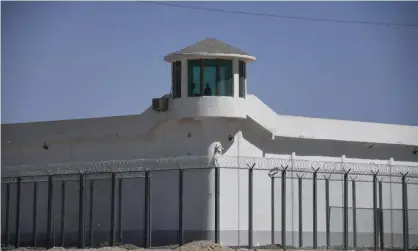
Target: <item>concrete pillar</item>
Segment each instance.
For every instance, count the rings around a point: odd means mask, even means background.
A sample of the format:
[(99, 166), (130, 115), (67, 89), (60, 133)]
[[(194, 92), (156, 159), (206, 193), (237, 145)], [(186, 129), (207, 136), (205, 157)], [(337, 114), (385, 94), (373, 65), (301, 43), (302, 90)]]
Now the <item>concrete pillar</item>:
[(181, 62), (181, 98), (186, 98), (188, 93), (188, 68), (187, 61), (186, 59), (182, 59)]
[(233, 88), (234, 92), (233, 96), (234, 98), (238, 98), (239, 96), (239, 63), (238, 59), (234, 59), (233, 62)]
[(347, 156), (343, 155), (341, 157), (341, 163), (344, 163), (346, 161), (346, 157)]

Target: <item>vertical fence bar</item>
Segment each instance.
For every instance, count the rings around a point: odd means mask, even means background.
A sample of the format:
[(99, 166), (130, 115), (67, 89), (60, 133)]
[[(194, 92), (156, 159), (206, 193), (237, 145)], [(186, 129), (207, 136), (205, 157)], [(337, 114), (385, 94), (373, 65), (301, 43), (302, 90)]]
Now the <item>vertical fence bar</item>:
[(249, 168), (249, 175), (248, 197), (249, 195), (248, 201), (249, 203), (248, 208), (249, 206), (248, 222), (249, 226), (248, 227), (248, 244), (249, 248), (252, 248), (253, 246), (253, 169), (254, 165), (250, 167)]
[(378, 225), (377, 216), (377, 172), (375, 173), (373, 173), (373, 217), (374, 237), (373, 235), (374, 242), (373, 246), (374, 250), (376, 250), (378, 246), (378, 228), (377, 223)]
[(65, 216), (66, 198), (66, 181), (64, 180), (61, 185), (62, 185), (61, 194), (61, 223), (60, 238), (60, 242), (62, 247), (66, 246), (65, 245)]
[(344, 195), (343, 193), (344, 199), (344, 210), (343, 215), (344, 219), (343, 224), (344, 229), (343, 230), (344, 234), (343, 238), (344, 244), (344, 249), (347, 250), (348, 248), (348, 177), (349, 171), (345, 171), (344, 176)]
[(357, 211), (356, 206), (356, 181), (354, 180), (352, 180), (352, 195), (353, 219), (353, 244), (354, 248), (357, 248), (357, 219), (356, 215)]
[(302, 248), (303, 246), (303, 222), (302, 209), (303, 205), (302, 194), (302, 178), (300, 175), (298, 178), (298, 188), (299, 208), (298, 207), (299, 211), (299, 247)]
[(33, 218), (32, 235), (32, 246), (35, 247), (36, 247), (37, 243), (36, 241), (37, 235), (37, 197), (38, 191), (37, 193), (38, 187), (38, 182), (34, 182), (34, 188), (33, 193), (34, 198), (33, 205)]
[(21, 210), (21, 189), (22, 179), (23, 178), (19, 177), (17, 179), (17, 193), (16, 198), (17, 196), (16, 207), (16, 217), (15, 236), (15, 247), (18, 248), (20, 247), (20, 228)]
[(122, 222), (123, 212), (123, 179), (121, 178), (119, 179), (119, 183), (118, 206), (118, 225), (119, 223), (118, 234), (119, 244), (122, 244), (123, 242), (123, 226)]
[(317, 249), (317, 173), (319, 169), (319, 168), (315, 169), (314, 168), (313, 179), (313, 248), (316, 249)]
[(408, 212), (409, 214), (408, 207), (408, 190), (407, 185), (408, 187), (407, 181), (405, 181), (405, 188), (404, 192), (405, 204), (405, 221), (406, 227), (405, 225), (406, 235), (405, 233), (406, 239), (406, 244), (408, 251), (409, 249), (409, 217)]
[(9, 245), (9, 228), (10, 210), (10, 183), (7, 183), (6, 186), (6, 206), (5, 227), (5, 246), (8, 247)]
[(145, 225), (145, 231), (144, 242), (145, 248), (147, 248), (151, 247), (152, 230), (151, 219), (152, 216), (151, 211), (151, 204), (152, 200), (151, 195), (152, 197), (151, 184), (151, 178), (150, 171), (146, 171), (145, 174), (145, 222), (144, 227)]
[(90, 234), (89, 238), (90, 246), (93, 247), (94, 247), (94, 190), (95, 180), (91, 179), (90, 182), (90, 200), (89, 222), (89, 226)]
[(274, 208), (275, 202), (275, 178), (273, 174), (270, 178), (271, 180), (271, 243), (272, 245), (275, 244), (275, 206)]
[(326, 177), (325, 180), (325, 199), (326, 207), (325, 205), (326, 213), (326, 246), (328, 250), (330, 247), (330, 208), (329, 189), (329, 177)]
[(79, 248), (84, 248), (85, 246), (85, 183), (84, 174), (80, 172), (79, 191)]
[(281, 216), (282, 226), (281, 232), (282, 238), (282, 245), (283, 249), (286, 249), (286, 200), (287, 202), (286, 193), (286, 172), (288, 167), (286, 167), (282, 169), (282, 193), (281, 197), (282, 201), (281, 202), (282, 206), (281, 210), (282, 212)]
[(379, 218), (379, 225), (380, 229), (379, 233), (380, 239), (380, 249), (383, 250), (384, 248), (384, 230), (383, 213), (383, 193), (382, 186), (383, 188), (382, 181), (379, 181), (379, 213), (380, 211)]
[[(179, 198), (179, 205), (178, 214), (179, 212), (178, 221), (179, 219), (178, 226), (179, 230), (178, 235), (178, 240), (179, 246), (183, 245), (184, 239), (184, 235), (183, 216), (184, 212), (183, 211), (183, 199), (184, 193), (183, 189), (184, 182), (183, 184), (184, 176), (184, 171), (183, 169), (179, 169), (179, 190), (178, 194)], [(215, 236), (216, 234), (216, 226), (215, 228)], [(216, 168), (215, 170), (215, 177), (216, 175)], [(216, 215), (216, 208), (215, 210), (215, 217)], [(216, 224), (216, 219), (215, 221), (215, 226)], [(216, 204), (216, 200), (215, 198), (215, 202)], [(215, 187), (216, 189), (216, 184)], [(216, 235), (215, 238), (216, 240)]]
[(112, 176), (111, 195), (111, 215), (110, 234), (110, 245), (113, 246), (115, 245), (116, 239), (115, 227), (116, 215), (116, 173), (114, 172), (112, 172)]
[(402, 174), (402, 204), (403, 232), (403, 250), (408, 250), (409, 246), (409, 235), (408, 216), (408, 211), (407, 192), (407, 183), (406, 179), (407, 173), (406, 174)]
[(220, 243), (220, 171), (219, 167), (215, 167), (215, 241), (216, 243)]
[(54, 176), (50, 175), (48, 177), (48, 199), (47, 218), (47, 247), (52, 249), (53, 245), (51, 237), (52, 230), (53, 214), (53, 177)]

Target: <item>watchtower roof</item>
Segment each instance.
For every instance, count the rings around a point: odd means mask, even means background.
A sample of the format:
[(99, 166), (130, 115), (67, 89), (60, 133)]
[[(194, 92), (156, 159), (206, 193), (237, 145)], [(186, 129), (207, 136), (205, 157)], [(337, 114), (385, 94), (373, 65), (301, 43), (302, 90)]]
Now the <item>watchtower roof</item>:
[(168, 62), (172, 62), (182, 57), (190, 58), (195, 57), (233, 57), (240, 58), (245, 61), (252, 61), (256, 59), (246, 52), (240, 49), (230, 45), (226, 43), (215, 38), (206, 38), (194, 44), (175, 52), (169, 54), (164, 58)]

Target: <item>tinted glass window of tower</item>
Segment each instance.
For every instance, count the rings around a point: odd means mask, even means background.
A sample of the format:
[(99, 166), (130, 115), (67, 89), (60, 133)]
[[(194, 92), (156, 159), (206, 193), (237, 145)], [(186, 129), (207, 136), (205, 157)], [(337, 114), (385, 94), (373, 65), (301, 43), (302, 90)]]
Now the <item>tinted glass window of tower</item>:
[(188, 63), (189, 78), (188, 79), (188, 97), (199, 96), (233, 96), (233, 85), (232, 60), (208, 59), (204, 60), (203, 59), (199, 60), (189, 60)]
[(181, 61), (177, 61), (173, 63), (172, 64), (172, 84), (173, 98), (180, 98), (181, 96)]
[(246, 71), (246, 66), (245, 62), (241, 61), (239, 61), (239, 97), (244, 98), (245, 96), (245, 89)]

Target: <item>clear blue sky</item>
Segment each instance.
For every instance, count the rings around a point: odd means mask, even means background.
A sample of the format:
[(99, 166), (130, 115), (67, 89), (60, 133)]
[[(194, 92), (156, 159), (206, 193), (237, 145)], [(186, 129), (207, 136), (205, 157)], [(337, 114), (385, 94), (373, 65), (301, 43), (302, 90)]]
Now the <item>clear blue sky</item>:
[[(215, 37), (244, 50), (257, 57), (257, 61), (248, 66), (248, 88), (250, 93), (255, 94), (278, 113), (305, 116), (413, 125), (418, 125), (418, 27), (412, 28), (330, 23), (260, 17), (185, 9), (137, 2), (1, 2), (1, 17), (2, 63), (1, 86), (2, 123), (54, 120), (134, 114), (139, 114), (151, 104), (151, 98), (160, 96), (170, 91), (170, 66), (162, 60), (165, 55), (194, 43), (206, 37)], [(273, 14), (302, 16), (319, 18), (402, 23), (418, 23), (418, 2), (383, 2), (379, 3), (345, 2), (264, 2), (180, 2), (184, 5)]]

